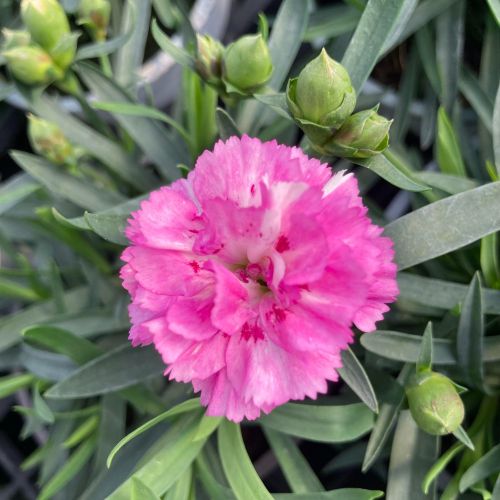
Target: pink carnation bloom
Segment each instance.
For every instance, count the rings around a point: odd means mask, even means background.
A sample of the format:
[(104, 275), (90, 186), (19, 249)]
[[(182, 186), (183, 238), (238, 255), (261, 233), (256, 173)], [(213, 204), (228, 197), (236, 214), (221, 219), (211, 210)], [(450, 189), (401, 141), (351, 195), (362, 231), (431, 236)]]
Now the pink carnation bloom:
[(152, 193), (131, 216), (126, 232), (131, 244), (121, 256), (126, 263), (120, 271), (124, 286), (132, 295), (130, 340), (134, 346), (153, 343), (167, 366), (165, 373), (173, 380), (192, 383), (209, 415), (226, 417), (237, 422), (244, 418), (253, 419), (290, 400), (312, 398), (327, 391), (327, 380), (338, 380), (337, 368), (341, 367), (341, 352), (353, 340), (352, 325), (365, 332), (372, 331), (398, 293), (391, 240), (381, 237), (382, 229), (372, 224), (360, 199), (355, 176), (341, 172), (332, 176), (327, 165), (306, 157), (300, 149), (246, 137), (217, 142), (213, 151), (204, 151), (186, 180), (179, 180)]

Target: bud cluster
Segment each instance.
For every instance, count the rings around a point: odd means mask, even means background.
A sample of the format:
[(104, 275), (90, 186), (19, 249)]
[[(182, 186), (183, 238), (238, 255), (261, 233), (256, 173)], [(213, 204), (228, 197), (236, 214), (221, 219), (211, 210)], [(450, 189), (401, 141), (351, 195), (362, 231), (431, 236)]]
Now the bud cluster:
[(380, 153), (387, 148), (389, 140), (389, 130), (391, 122), (377, 113), (378, 107), (353, 114), (356, 103), (356, 94), (346, 70), (342, 65), (328, 56), (324, 48), (319, 55), (305, 66), (297, 78), (290, 79), (287, 86), (286, 95), (289, 112), (308, 137), (313, 147), (322, 154), (356, 158), (367, 158)]
[[(71, 31), (69, 21), (63, 8), (58, 0), (22, 0), (20, 10), (25, 30), (3, 30), (4, 40), (2, 54), (5, 58), (10, 71), (15, 78), (26, 85), (45, 85), (55, 82), (63, 81), (67, 76), (67, 70), (74, 60), (79, 33)], [(110, 7), (109, 0), (81, 0), (79, 10), (77, 22), (86, 26), (93, 39), (100, 41), (105, 39), (107, 27), (109, 21)]]
[(215, 87), (222, 95), (243, 96), (250, 95), (263, 88), (270, 78), (273, 70), (272, 61), (267, 43), (262, 34), (243, 36), (226, 47), (219, 42), (207, 35), (197, 35), (197, 56), (195, 64), (198, 72), (205, 81)]

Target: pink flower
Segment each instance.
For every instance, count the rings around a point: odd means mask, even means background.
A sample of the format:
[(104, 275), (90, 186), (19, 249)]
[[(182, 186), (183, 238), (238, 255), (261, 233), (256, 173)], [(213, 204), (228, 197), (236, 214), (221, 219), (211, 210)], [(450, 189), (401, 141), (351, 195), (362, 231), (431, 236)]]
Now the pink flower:
[(208, 407), (207, 415), (225, 416), (231, 420), (253, 419), (281, 404), (327, 392), (327, 380), (337, 381), (341, 352), (353, 340), (352, 325), (365, 332), (372, 331), (398, 293), (391, 240), (380, 236), (382, 229), (372, 224), (360, 199), (355, 176), (341, 172), (332, 176), (328, 166), (305, 156), (301, 150), (245, 136), (217, 142), (213, 151), (204, 151), (189, 177), (155, 191), (130, 218), (126, 233), (131, 243), (121, 257), (126, 262), (121, 271), (124, 286), (132, 295), (130, 340), (134, 346), (153, 343), (167, 366), (165, 374), (178, 381), (192, 383), (195, 391), (201, 391), (201, 402)]

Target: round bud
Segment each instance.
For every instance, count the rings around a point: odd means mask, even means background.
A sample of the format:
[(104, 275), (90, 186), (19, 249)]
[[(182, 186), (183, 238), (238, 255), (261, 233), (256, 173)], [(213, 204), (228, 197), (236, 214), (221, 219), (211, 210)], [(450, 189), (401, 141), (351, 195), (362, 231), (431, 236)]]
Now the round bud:
[(339, 127), (342, 123), (353, 111), (356, 103), (356, 95), (348, 74), (343, 66), (328, 56), (324, 48), (319, 55), (305, 66), (296, 79), (290, 80), (287, 91), (287, 98), (290, 111), (294, 117), (303, 120), (319, 125), (334, 128)]
[(62, 77), (63, 73), (61, 69), (55, 65), (51, 57), (41, 48), (34, 46), (29, 46), (25, 47), (16, 47), (2, 53), (7, 61), (8, 67), (14, 76), (20, 81), (28, 85), (42, 85), (47, 84)]
[(272, 62), (268, 47), (264, 39), (261, 34), (244, 36), (239, 39), (226, 48), (223, 58), (223, 74), (225, 82), (239, 90), (244, 92), (253, 91), (264, 85), (269, 79), (273, 69)]
[(78, 23), (84, 25), (88, 30), (92, 38), (97, 41), (105, 41), (111, 13), (111, 5), (109, 0), (81, 0), (78, 9)]
[(75, 149), (65, 136), (57, 125), (30, 114), (28, 117), (28, 136), (33, 150), (53, 163), (59, 165), (68, 164), (72, 164), (76, 161)]
[(329, 150), (332, 154), (354, 158), (367, 158), (383, 152), (388, 146), (389, 142), (389, 131), (392, 121), (378, 114), (375, 108), (356, 113), (348, 117), (325, 148)]
[(442, 374), (427, 370), (416, 374), (411, 378), (405, 388), (409, 406), (412, 416), (419, 427), (426, 432), (433, 435), (442, 435), (449, 434), (458, 429), (464, 418), (464, 405), (452, 381)]

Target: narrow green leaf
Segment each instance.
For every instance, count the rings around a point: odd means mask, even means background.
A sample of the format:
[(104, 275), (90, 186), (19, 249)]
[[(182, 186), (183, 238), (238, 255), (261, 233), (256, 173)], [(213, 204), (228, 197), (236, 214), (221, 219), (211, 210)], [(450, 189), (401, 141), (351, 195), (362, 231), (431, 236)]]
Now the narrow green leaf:
[(103, 213), (99, 214), (94, 214), (86, 212), (84, 215), (84, 219), (91, 230), (107, 241), (123, 246), (128, 245), (128, 240), (125, 235), (125, 230), (127, 223), (128, 216), (112, 214), (107, 214)]
[(463, 377), (467, 384), (483, 389), (483, 349), (484, 323), (481, 292), (481, 285), (478, 272), (476, 273), (471, 282), (461, 308), (461, 314), (456, 339), (457, 360)]
[(414, 8), (415, 4), (412, 0), (369, 0), (342, 60), (342, 64), (346, 67), (354, 87), (358, 94), (370, 74), (383, 50), (384, 45), (398, 27), (398, 23), (404, 15), (406, 10)]
[(397, 426), (392, 447), (386, 496), (387, 500), (399, 500), (409, 498), (416, 500), (431, 498), (423, 493), (421, 486), (425, 473), (436, 460), (438, 451), (438, 437), (429, 435), (418, 428), (409, 411), (401, 412)]
[(481, 241), (481, 246), (480, 257), (481, 269), (487, 285), (491, 287), (498, 288), (500, 285), (500, 266), (498, 254), (498, 242), (497, 233), (494, 233), (485, 237)]
[(493, 112), (493, 103), (489, 96), (483, 89), (479, 81), (469, 68), (463, 67), (460, 75), (459, 84), (460, 91), (461, 91), (478, 115), (486, 129), (490, 132), (492, 132)]
[(78, 426), (64, 442), (63, 447), (67, 448), (71, 448), (79, 444), (85, 439), (94, 433), (98, 426), (99, 422), (99, 418), (97, 415), (93, 415), (85, 420), (82, 424)]
[[(28, 307), (5, 317), (0, 321), (0, 352), (22, 341), (21, 333), (23, 329), (34, 324), (49, 321), (56, 313), (55, 304), (54, 300), (49, 300), (42, 303)], [(73, 289), (65, 291), (65, 305), (67, 313), (73, 313), (78, 311), (85, 307), (89, 291), (88, 287), (78, 287)]]
[(500, 500), (500, 474), (497, 478), (492, 495), (491, 500)]
[(35, 378), (32, 374), (22, 374), (20, 375), (8, 375), (0, 378), (0, 399), (4, 398), (16, 392), (21, 389), (28, 387), (34, 382)]
[[(418, 359), (421, 340), (420, 336), (393, 331), (385, 331), (379, 330), (378, 332), (366, 334), (361, 337), (361, 344), (369, 351), (386, 358), (401, 362), (415, 363)], [(458, 364), (454, 343), (455, 341), (448, 339), (433, 339), (433, 362), (437, 365), (449, 366)], [(484, 338), (483, 358), (483, 362), (494, 362), (500, 360), (500, 336), (489, 336)]]
[(381, 497), (385, 494), (381, 491), (352, 488), (346, 488), (344, 489), (340, 489), (323, 492), (319, 492), (308, 494), (274, 494), (273, 497), (276, 500), (373, 500)]
[(239, 425), (233, 423), (224, 419), (218, 430), (218, 445), (223, 467), (228, 481), (235, 495), (238, 500), (272, 500), (272, 496), (267, 490), (254, 468), (252, 463), (245, 448)]
[(92, 455), (96, 446), (96, 438), (92, 437), (79, 446), (77, 450), (73, 452), (69, 458), (59, 470), (45, 485), (40, 492), (38, 499), (41, 500), (50, 500), (58, 492), (80, 471), (90, 458)]
[(466, 172), (459, 145), (457, 136), (449, 119), (445, 110), (441, 107), (438, 112), (437, 131), (437, 148), (436, 152), (438, 164), (442, 172), (453, 175), (466, 177)]
[(352, 159), (353, 163), (364, 167), (374, 172), (388, 182), (402, 189), (410, 191), (419, 192), (424, 191), (429, 189), (429, 187), (415, 181), (402, 171), (384, 155), (380, 154), (367, 159)]
[(82, 147), (93, 156), (97, 158), (116, 175), (131, 185), (142, 191), (150, 190), (157, 182), (150, 172), (141, 167), (115, 142), (109, 139), (64, 110), (56, 100), (43, 95), (33, 93), (28, 98), (31, 109), (39, 116), (58, 125), (64, 132), (65, 136), (72, 142)]
[(471, 450), (474, 451), (475, 447), (472, 441), (465, 430), (462, 426), (458, 426), (460, 427), (454, 431), (453, 434), (459, 441)]
[(353, 391), (374, 413), (378, 413), (378, 401), (370, 380), (363, 367), (351, 349), (348, 348), (342, 352), (342, 367), (338, 371), (341, 377)]
[[(275, 409), (268, 415), (262, 416), (259, 421), (264, 425), (278, 431), (298, 437), (321, 442), (345, 442), (354, 440), (367, 433), (373, 426), (373, 414), (364, 403), (360, 403), (332, 406), (321, 406), (306, 404), (289, 403)], [(306, 420), (308, 425), (303, 425)]]
[(194, 494), (193, 489), (193, 484), (192, 465), (183, 473), (177, 481), (168, 491), (163, 500), (197, 500), (191, 495)]
[(131, 493), (130, 500), (160, 500), (160, 497), (155, 494), (146, 484), (136, 477), (132, 477), (131, 482), (132, 480)]
[[(171, 180), (177, 179), (180, 175), (176, 165), (185, 161), (185, 154), (173, 135), (154, 119), (124, 113), (113, 113), (117, 121), (128, 133), (134, 140), (144, 153), (160, 170), (164, 176)], [(136, 105), (124, 91), (113, 81), (100, 72), (95, 65), (88, 63), (78, 63), (77, 68), (78, 74), (99, 100), (117, 103), (123, 103), (127, 106)]]
[(153, 418), (130, 433), (117, 443), (110, 453), (107, 459), (107, 467), (109, 468), (119, 450), (129, 442), (147, 430), (165, 420), (187, 412), (192, 412), (200, 409), (199, 399), (190, 399)]
[(34, 302), (47, 298), (40, 295), (38, 291), (30, 287), (22, 285), (16, 281), (0, 277), (0, 296), (9, 299), (14, 299), (27, 302)]
[(440, 173), (439, 172), (425, 171), (415, 173), (415, 176), (418, 180), (434, 188), (436, 188), (449, 194), (457, 194), (474, 188), (479, 186), (479, 183), (475, 180), (459, 176)]
[[(398, 284), (400, 291), (400, 298), (406, 300), (427, 306), (430, 306), (446, 310), (450, 310), (463, 301), (467, 291), (467, 286), (462, 284), (450, 282), (402, 272), (398, 274)], [(500, 291), (496, 290), (483, 289), (483, 306), (485, 314), (500, 314)]]
[(279, 432), (271, 430), (270, 428), (263, 427), (265, 435), (273, 451), (290, 488), (295, 493), (302, 493), (319, 492), (324, 491), (322, 484), (292, 438)]
[[(154, 445), (148, 452), (146, 457), (142, 459), (140, 468), (133, 474), (132, 478), (137, 478), (145, 484), (158, 496), (163, 496), (184, 474), (198, 455), (205, 444), (205, 440), (193, 441), (199, 422), (200, 412), (194, 412), (184, 417), (178, 419)], [(107, 498), (111, 500), (130, 498), (131, 483), (133, 479), (129, 479)]]
[(186, 51), (173, 43), (171, 39), (159, 28), (157, 21), (154, 18), (151, 24), (151, 32), (153, 37), (160, 48), (169, 55), (179, 64), (186, 67), (194, 68), (194, 58)]
[[(395, 245), (396, 261), (400, 270), (413, 266), (465, 246), (487, 235), (500, 230), (500, 182), (485, 185), (444, 199), (433, 203), (408, 214), (387, 225), (384, 234), (392, 239)], [(421, 237), (424, 230), (426, 237)], [(472, 212), (474, 217), (469, 217)]]
[(194, 438), (194, 441), (208, 438), (213, 432), (217, 429), (221, 422), (223, 417), (213, 417), (204, 415), (200, 421), (198, 429), (196, 434)]
[(500, 4), (499, 0), (487, 0), (487, 2), (494, 17), (496, 21), (497, 25), (500, 25)]
[(117, 193), (102, 189), (87, 181), (79, 179), (64, 172), (59, 167), (52, 164), (43, 158), (38, 156), (14, 150), (11, 154), (12, 158), (28, 173), (46, 187), (51, 192), (68, 200), (85, 209), (94, 210), (103, 210), (124, 201), (123, 197)]
[(33, 325), (23, 330), (22, 335), (25, 341), (47, 348), (53, 351), (67, 356), (78, 364), (83, 364), (101, 354), (101, 350), (91, 342), (59, 328), (51, 326), (39, 325)]
[(303, 41), (311, 42), (317, 39), (327, 39), (334, 38), (354, 30), (359, 22), (360, 14), (357, 9), (349, 5), (338, 4), (340, 5), (321, 7), (311, 13), (308, 25), (303, 37)]
[(84, 365), (73, 373), (69, 377), (53, 386), (45, 393), (46, 397), (58, 399), (70, 399), (90, 397), (117, 391), (132, 386), (137, 383), (160, 374), (164, 371), (164, 365), (157, 352), (149, 348), (131, 348), (128, 343), (108, 352)]
[(90, 59), (111, 54), (124, 45), (130, 37), (130, 32), (116, 37), (103, 42), (90, 43), (79, 47), (75, 57), (75, 62), (87, 59)]
[(458, 0), (453, 9), (449, 9), (442, 13), (437, 19), (436, 34), (436, 57), (439, 74), (441, 92), (440, 93), (442, 105), (449, 115), (452, 113), (456, 101), (458, 89), (459, 71), (463, 54), (464, 38), (464, 26), (465, 4), (464, 0)]
[(406, 398), (403, 386), (406, 382), (413, 371), (413, 366), (409, 364), (404, 366), (399, 375), (397, 381), (386, 395), (387, 401), (382, 404), (374, 426), (370, 436), (363, 460), (362, 471), (367, 472), (379, 457), (385, 446), (397, 421), (401, 409)]
[(33, 387), (33, 408), (38, 416), (46, 423), (53, 424), (55, 420), (55, 417), (53, 412), (40, 394), (40, 386), (43, 385), (39, 382)]
[(422, 483), (422, 489), (426, 496), (429, 492), (431, 485), (446, 468), (448, 465), (455, 457), (457, 455), (464, 450), (464, 445), (461, 443), (456, 443), (452, 446), (442, 455), (439, 458), (432, 466), (428, 471), (425, 476)]
[(138, 71), (143, 62), (146, 43), (148, 37), (151, 8), (151, 0), (127, 0), (122, 7), (120, 33), (125, 33), (130, 34), (129, 39), (121, 47), (115, 56), (114, 63), (114, 74), (117, 82), (127, 88), (133, 88), (137, 82), (138, 78)]
[(493, 132), (493, 143), (495, 164), (497, 169), (497, 173), (498, 173), (500, 177), (500, 84), (499, 84), (497, 92), (494, 106), (493, 117), (493, 126), (492, 124)]
[(0, 187), (0, 215), (6, 212), (24, 200), (32, 194), (40, 190), (41, 188), (40, 184), (34, 180), (28, 175), (22, 172), (21, 174), (14, 176), (7, 180), (3, 181)]
[(178, 132), (189, 145), (191, 139), (185, 129), (175, 119), (155, 108), (141, 104), (130, 102), (105, 102), (104, 101), (91, 103), (93, 108), (114, 113), (153, 119), (161, 121), (168, 124)]
[(419, 354), (417, 361), (416, 366), (417, 371), (423, 371), (432, 369), (433, 355), (433, 335), (432, 324), (430, 321), (427, 325), (422, 337), (422, 341)]
[(223, 109), (218, 107), (216, 110), (216, 120), (217, 126), (219, 133), (221, 139), (225, 140), (232, 136), (241, 136), (236, 124), (229, 114)]

